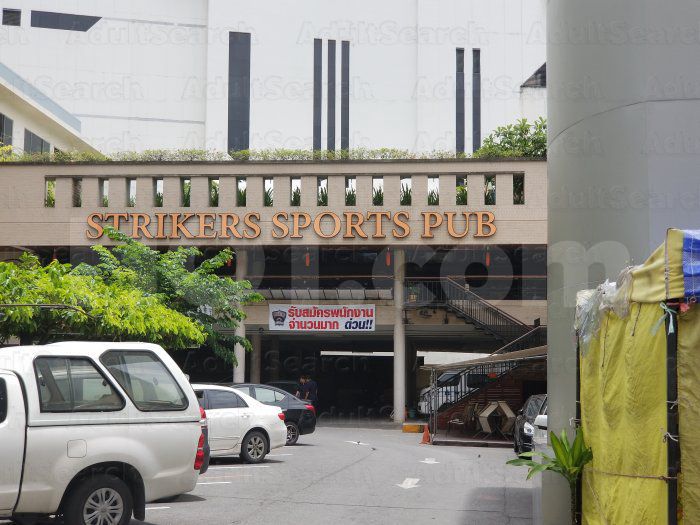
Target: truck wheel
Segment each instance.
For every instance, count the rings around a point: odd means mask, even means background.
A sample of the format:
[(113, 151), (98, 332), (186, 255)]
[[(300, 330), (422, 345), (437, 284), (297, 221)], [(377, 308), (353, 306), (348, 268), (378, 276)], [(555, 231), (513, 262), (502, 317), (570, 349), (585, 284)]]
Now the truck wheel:
[(258, 431), (252, 431), (245, 436), (241, 445), (241, 450), (240, 457), (247, 463), (261, 463), (267, 454), (267, 441), (264, 435)]
[(286, 422), (287, 432), (286, 445), (295, 445), (299, 438), (300, 433), (299, 428), (297, 424), (293, 422)]
[(127, 485), (121, 479), (111, 475), (101, 474), (87, 478), (70, 491), (65, 502), (64, 509), (64, 525), (125, 525), (129, 523), (133, 509), (133, 501), (131, 493)]

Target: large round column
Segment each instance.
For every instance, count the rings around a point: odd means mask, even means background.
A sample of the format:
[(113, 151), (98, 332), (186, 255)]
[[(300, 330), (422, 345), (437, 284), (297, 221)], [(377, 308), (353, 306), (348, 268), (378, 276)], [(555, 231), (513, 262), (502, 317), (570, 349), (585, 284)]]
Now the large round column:
[(405, 253), (402, 249), (394, 250), (394, 309), (393, 360), (393, 391), (394, 421), (401, 424), (405, 418), (406, 388), (406, 365), (405, 342), (405, 329), (403, 321), (405, 267)]
[[(241, 344), (236, 344), (234, 350), (237, 363), (233, 370), (233, 383), (241, 383), (245, 382), (245, 360), (246, 354), (245, 349)], [(248, 262), (247, 251), (243, 249), (236, 249), (236, 280), (242, 280), (246, 278)], [(238, 326), (235, 331), (236, 336), (241, 337), (246, 337), (245, 321), (240, 321)]]
[[(549, 219), (548, 324), (548, 420), (550, 430), (572, 429), (570, 422), (576, 413), (576, 353), (573, 325), (576, 291), (598, 285), (605, 279), (615, 280), (619, 271), (627, 264), (640, 264), (663, 241), (667, 227), (697, 228), (700, 205), (700, 60), (698, 53), (700, 5), (696, 0), (681, 0), (671, 3), (661, 0), (552, 0), (547, 3), (547, 48)], [(542, 521), (546, 525), (569, 523), (567, 488), (555, 476), (544, 476), (543, 481)]]

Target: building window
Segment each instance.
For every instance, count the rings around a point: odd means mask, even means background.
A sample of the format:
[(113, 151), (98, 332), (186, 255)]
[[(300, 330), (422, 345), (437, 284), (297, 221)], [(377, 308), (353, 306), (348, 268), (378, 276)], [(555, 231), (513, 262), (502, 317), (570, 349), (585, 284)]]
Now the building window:
[(1, 145), (7, 146), (11, 146), (12, 144), (13, 124), (13, 120), (2, 114), (0, 114), (0, 141)]
[(25, 129), (24, 148), (24, 152), (29, 154), (36, 153), (50, 153), (50, 144), (37, 135), (28, 130)]
[(301, 177), (291, 177), (291, 185), (290, 206), (301, 206)]
[(525, 205), (525, 187), (524, 174), (513, 174), (513, 205)]
[(187, 178), (182, 178), (180, 182), (181, 186), (181, 207), (189, 207), (191, 200), (191, 179)]
[(427, 204), (431, 206), (435, 206), (439, 205), (439, 177), (428, 177), (428, 185)]
[(486, 205), (496, 205), (496, 175), (484, 175), (484, 192), (485, 196), (484, 203)]
[(155, 178), (154, 181), (154, 207), (163, 207), (163, 198), (164, 178)]
[(268, 207), (273, 206), (274, 200), (274, 178), (264, 178), (263, 206)]
[(467, 178), (463, 176), (456, 176), (456, 205), (468, 205), (468, 199)]
[(82, 207), (82, 178), (72, 178), (72, 207)]
[(136, 179), (131, 178), (126, 180), (127, 188), (127, 207), (136, 207)]
[(31, 16), (31, 27), (64, 30), (79, 31), (83, 32), (87, 31), (102, 18), (98, 16), (92, 16), (64, 13), (40, 11), (32, 11)]
[(317, 177), (317, 206), (328, 206), (328, 177)]
[(345, 177), (345, 206), (356, 206), (356, 177)]
[(401, 177), (400, 182), (400, 205), (405, 206), (410, 206), (412, 203), (412, 178), (409, 176), (405, 177)]
[(247, 188), (247, 181), (245, 177), (240, 177), (236, 179), (236, 206), (244, 207), (246, 206)]
[(21, 10), (17, 9), (13, 9), (5, 8), (3, 10), (2, 25), (11, 26), (21, 26)]
[(109, 206), (109, 179), (99, 179), (100, 198), (100, 202), (101, 206), (105, 207)]
[(373, 177), (372, 182), (372, 204), (375, 206), (382, 206), (384, 203), (384, 184), (383, 177)]
[(219, 178), (212, 178), (208, 180), (209, 202), (209, 207), (219, 207)]
[(55, 208), (55, 187), (56, 183), (55, 179), (51, 178), (47, 178), (45, 181), (45, 195), (44, 206), (50, 208)]

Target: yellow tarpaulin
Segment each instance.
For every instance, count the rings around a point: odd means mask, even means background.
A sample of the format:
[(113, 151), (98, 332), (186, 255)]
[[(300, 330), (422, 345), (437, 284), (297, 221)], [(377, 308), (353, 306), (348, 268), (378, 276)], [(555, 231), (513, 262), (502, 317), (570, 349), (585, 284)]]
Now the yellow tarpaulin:
[(656, 303), (673, 298), (682, 298), (684, 294), (684, 280), (682, 260), (683, 236), (683, 230), (669, 229), (664, 243), (656, 249), (644, 264), (631, 270), (633, 279), (630, 300), (632, 302), (651, 302)]
[(688, 525), (700, 524), (700, 306), (694, 304), (689, 311), (678, 315), (678, 379), (679, 417), (682, 481), (680, 491), (684, 522)]
[(593, 461), (585, 468), (582, 486), (584, 524), (589, 525), (654, 525), (667, 523), (667, 483), (659, 478), (667, 476), (667, 449), (663, 439), (666, 432), (666, 333), (663, 325), (652, 335), (652, 330), (664, 313), (659, 304), (637, 304), (632, 304), (629, 315), (622, 320), (611, 310), (601, 314), (599, 331), (582, 351), (581, 364), (581, 402), (582, 424), (587, 445), (593, 449)]

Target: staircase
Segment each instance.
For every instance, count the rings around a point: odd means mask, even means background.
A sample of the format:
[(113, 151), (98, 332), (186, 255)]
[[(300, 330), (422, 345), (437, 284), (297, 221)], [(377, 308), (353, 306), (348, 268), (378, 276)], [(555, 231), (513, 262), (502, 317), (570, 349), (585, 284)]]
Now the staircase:
[(510, 343), (529, 333), (531, 327), (485, 300), (454, 279), (449, 277), (442, 279), (425, 279), (407, 280), (406, 306), (417, 308), (429, 306), (443, 307), (453, 312), (459, 317), (499, 339), (504, 343)]
[[(462, 370), (456, 375), (442, 381), (438, 381), (434, 390), (426, 392), (426, 396), (435, 395), (433, 402), (430, 406), (437, 407), (438, 413), (451, 409), (458, 405), (462, 405), (470, 399), (479, 395), (485, 389), (497, 382), (512, 370), (521, 365), (520, 362), (505, 362), (473, 365)], [(500, 348), (490, 355), (497, 355), (546, 345), (546, 326), (538, 326), (531, 329), (525, 334)]]

